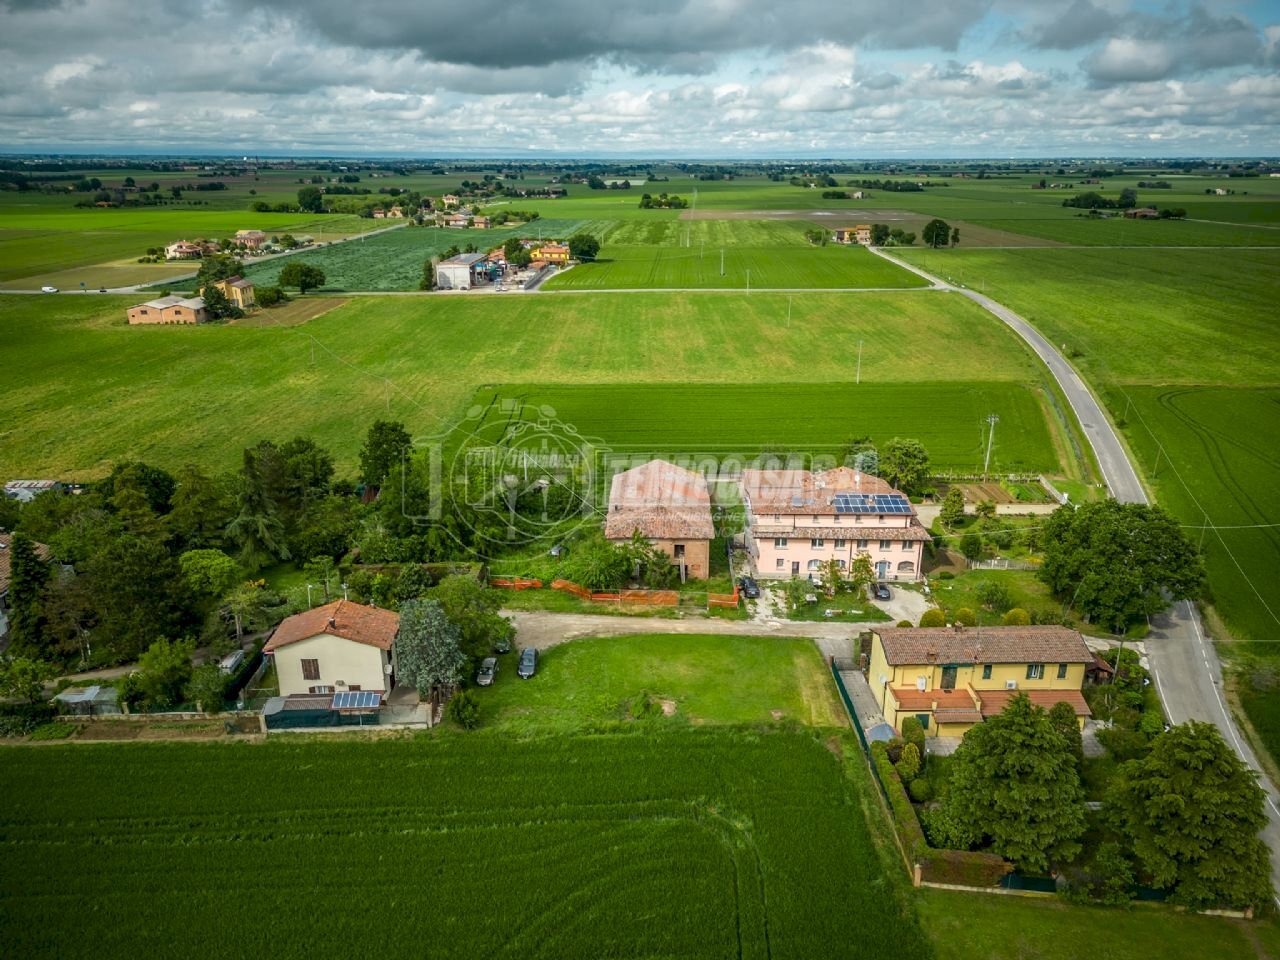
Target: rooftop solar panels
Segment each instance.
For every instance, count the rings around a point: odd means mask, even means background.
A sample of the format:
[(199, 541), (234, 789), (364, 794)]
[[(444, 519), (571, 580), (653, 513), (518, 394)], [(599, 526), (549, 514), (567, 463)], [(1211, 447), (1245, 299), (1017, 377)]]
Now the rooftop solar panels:
[(901, 494), (862, 494), (842, 493), (835, 496), (832, 502), (837, 514), (911, 515), (913, 511), (909, 500)]
[(376, 691), (343, 691), (334, 694), (331, 706), (332, 710), (375, 710), (380, 707), (382, 694)]

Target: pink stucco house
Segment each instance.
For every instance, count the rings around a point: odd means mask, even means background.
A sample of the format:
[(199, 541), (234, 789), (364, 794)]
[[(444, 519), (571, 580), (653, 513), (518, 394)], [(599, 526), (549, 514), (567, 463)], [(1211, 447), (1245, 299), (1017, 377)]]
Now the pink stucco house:
[(742, 478), (743, 498), (747, 513), (747, 537), (759, 576), (767, 578), (805, 577), (817, 574), (822, 563), (835, 558), (845, 570), (860, 553), (869, 555), (879, 580), (916, 580), (920, 578), (924, 543), (929, 535), (907, 497), (880, 478), (844, 467), (818, 472), (803, 470), (744, 470)]

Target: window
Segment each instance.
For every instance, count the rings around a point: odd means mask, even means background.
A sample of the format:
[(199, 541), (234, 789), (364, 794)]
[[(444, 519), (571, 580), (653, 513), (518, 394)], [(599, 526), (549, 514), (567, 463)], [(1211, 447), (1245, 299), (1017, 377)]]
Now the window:
[(993, 668), (991, 664), (984, 664), (982, 670), (982, 680), (991, 680)]
[(846, 569), (846, 561), (842, 559), (837, 561), (840, 569)]
[(320, 679), (319, 665), (317, 659), (303, 659), (300, 661), (304, 680), (316, 680)]
[(1057, 679), (1065, 679), (1067, 675), (1068, 664), (1064, 663), (1058, 664)]
[(811, 538), (811, 548), (821, 548), (825, 546), (825, 540), (822, 538)]
[(881, 539), (879, 542), (879, 549), (883, 551), (890, 550), (892, 545), (890, 541)]
[(353, 685), (349, 685), (347, 689), (350, 691), (358, 691), (362, 690), (362, 686), (357, 684)]
[(868, 549), (868, 540), (863, 539), (859, 539), (856, 543), (856, 547), (860, 550), (864, 550)]
[(820, 569), (822, 561), (816, 559), (812, 559), (808, 561), (807, 568), (811, 571), (815, 571)]
[(776, 569), (784, 569), (785, 565), (785, 560), (782, 558), (777, 558), (775, 566)]
[(924, 714), (917, 714), (916, 717), (920, 722), (923, 729), (928, 730), (930, 715), (926, 713)]
[(911, 561), (902, 561), (897, 564), (897, 569), (900, 574), (914, 574), (914, 563)]
[(883, 524), (885, 519), (883, 515), (879, 515), (878, 518), (878, 522), (882, 524)]
[(674, 544), (674, 558), (683, 558), (685, 555), (685, 544)]
[(313, 686), (309, 688), (309, 693), (314, 694), (332, 694), (335, 689), (331, 686), (322, 685), (320, 686)]
[(788, 538), (774, 538), (774, 547), (780, 549), (785, 549), (788, 544)]
[(845, 539), (836, 539), (834, 542), (834, 547), (837, 549), (845, 549), (847, 542)]
[(773, 521), (776, 522), (780, 522), (781, 518), (779, 514), (774, 514), (773, 517)]
[(1043, 678), (1044, 674), (1044, 664), (1033, 663), (1028, 665), (1026, 673), (1026, 679), (1030, 680)]
[(838, 524), (842, 523), (842, 517), (840, 514), (836, 514), (833, 518), (833, 523)]
[(904, 551), (912, 551), (914, 547), (914, 542), (910, 540), (905, 540), (907, 541), (903, 541), (902, 547)]

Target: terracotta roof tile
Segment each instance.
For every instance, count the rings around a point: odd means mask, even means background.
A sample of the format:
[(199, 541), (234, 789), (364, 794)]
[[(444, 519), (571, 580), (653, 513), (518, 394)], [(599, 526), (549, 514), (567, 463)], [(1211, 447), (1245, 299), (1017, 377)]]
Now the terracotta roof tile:
[(281, 622), (264, 648), (264, 652), (271, 652), (283, 646), (326, 634), (387, 650), (391, 648), (398, 631), (399, 615), (393, 611), (364, 605), (345, 600), (339, 600), (289, 617)]
[(608, 539), (628, 539), (636, 530), (649, 539), (712, 539), (715, 535), (710, 510), (710, 497), (705, 479), (702, 475), (661, 459), (655, 459), (634, 468), (615, 474), (612, 480), (604, 533)]
[(1049, 710), (1058, 702), (1066, 702), (1073, 708), (1077, 716), (1091, 716), (1091, 711), (1082, 693), (1076, 689), (1054, 690), (1024, 690), (976, 691), (981, 701), (981, 712), (983, 717), (989, 717), (1000, 713), (1012, 698), (1021, 693), (1026, 694), (1033, 704)]
[(803, 526), (789, 527), (771, 524), (762, 524), (751, 527), (752, 535), (756, 537), (784, 537), (838, 539), (847, 541), (868, 540), (911, 541), (929, 539), (928, 530), (913, 517), (909, 526), (889, 528), (854, 525), (807, 527)]
[(903, 665), (938, 663), (1092, 663), (1093, 656), (1078, 631), (1059, 626), (1001, 626), (997, 627), (881, 628), (872, 631), (879, 637), (889, 665)]
[(743, 490), (754, 514), (825, 515), (835, 513), (831, 501), (835, 495), (842, 493), (881, 494), (897, 494), (901, 493), (881, 478), (846, 467), (838, 467), (818, 472), (785, 469), (769, 470), (744, 469), (742, 476)]
[(913, 687), (889, 687), (900, 709), (913, 710), (932, 710), (936, 701), (938, 709), (957, 709), (976, 710), (978, 706), (973, 697), (967, 690), (960, 689), (950, 690), (935, 689), (924, 691), (920, 691)]

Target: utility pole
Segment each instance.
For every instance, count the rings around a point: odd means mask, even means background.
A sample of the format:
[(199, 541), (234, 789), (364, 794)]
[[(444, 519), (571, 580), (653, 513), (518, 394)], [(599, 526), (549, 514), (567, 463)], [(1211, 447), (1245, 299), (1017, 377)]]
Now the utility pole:
[(986, 481), (989, 466), (989, 462), (993, 445), (995, 424), (999, 422), (999, 417), (994, 413), (985, 418), (990, 427), (986, 455), (984, 461), (983, 480)]
[(860, 339), (858, 343), (857, 366), (856, 371), (856, 378), (855, 383), (860, 385), (860, 372), (862, 355), (863, 341)]

